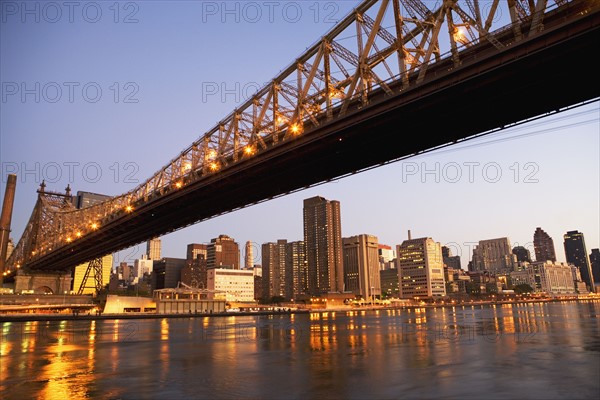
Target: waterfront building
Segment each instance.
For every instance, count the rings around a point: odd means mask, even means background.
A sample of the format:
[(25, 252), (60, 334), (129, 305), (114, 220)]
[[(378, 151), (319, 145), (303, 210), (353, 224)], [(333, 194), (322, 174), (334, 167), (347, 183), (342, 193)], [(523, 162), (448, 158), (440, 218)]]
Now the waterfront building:
[(293, 241), (286, 244), (286, 264), (285, 269), (286, 273), (285, 284), (285, 297), (289, 299), (294, 299), (301, 295), (308, 293), (308, 271), (306, 255), (306, 247), (304, 241)]
[(592, 270), (593, 278), (594, 276), (594, 281), (596, 285), (600, 283), (600, 249), (596, 248), (592, 249), (590, 255), (589, 254), (590, 263)]
[(181, 280), (181, 271), (186, 265), (186, 259), (165, 257), (159, 260), (153, 260), (153, 268), (151, 282), (152, 280), (152, 290), (174, 288), (179, 287), (179, 283)]
[(254, 275), (252, 270), (228, 269), (215, 268), (207, 270), (207, 286), (209, 293), (209, 298), (219, 298), (223, 293), (226, 301), (245, 302), (254, 302), (255, 293), (254, 290)]
[(516, 258), (512, 252), (511, 244), (507, 237), (484, 240), (480, 240), (478, 245), (474, 248), (469, 271), (487, 271), (493, 274), (497, 274), (509, 272), (513, 270), (516, 263)]
[(304, 200), (303, 213), (304, 239), (306, 250), (308, 269), (308, 288), (310, 294), (315, 295), (331, 292), (344, 292), (344, 276), (340, 205), (339, 201), (327, 199), (317, 196)]
[(510, 272), (510, 276), (513, 286), (521, 284), (527, 284), (533, 288), (535, 292), (544, 292), (553, 295), (572, 294), (577, 293), (572, 271), (572, 266), (566, 263), (559, 263), (548, 260), (542, 262), (522, 263), (522, 270)]
[(345, 291), (353, 293), (363, 299), (373, 299), (377, 297), (381, 297), (381, 291), (378, 243), (378, 237), (366, 233), (342, 239), (344, 260), (343, 259), (344, 271)]
[(437, 297), (446, 295), (441, 244), (428, 237), (415, 239), (411, 239), (409, 234), (409, 239), (402, 242), (402, 244), (397, 246), (398, 276), (399, 274), (399, 294), (400, 298), (414, 298)]
[(587, 252), (583, 233), (580, 232), (576, 231), (569, 231), (563, 236), (566, 261), (578, 267), (581, 275), (581, 279), (587, 286), (588, 291), (593, 292), (595, 291), (594, 279), (590, 263), (589, 257)]
[(261, 256), (262, 260), (262, 292), (266, 299), (274, 297), (286, 297), (285, 283), (286, 271), (286, 254), (287, 240), (281, 239), (276, 242), (263, 243), (262, 248)]
[(389, 298), (399, 298), (399, 288), (398, 271), (396, 268), (379, 270), (381, 290), (382, 297)]

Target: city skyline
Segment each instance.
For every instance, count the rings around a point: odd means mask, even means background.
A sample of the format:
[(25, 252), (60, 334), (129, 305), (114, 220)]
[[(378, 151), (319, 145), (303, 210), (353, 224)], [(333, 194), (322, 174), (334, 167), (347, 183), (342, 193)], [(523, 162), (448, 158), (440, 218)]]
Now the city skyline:
[[(94, 25), (84, 21), (49, 23), (22, 23), (11, 19), (1, 25), (2, 82), (26, 83), (27, 89), (50, 82), (76, 82), (78, 90), (91, 81), (103, 88), (103, 100), (94, 103), (77, 96), (70, 102), (65, 89), (61, 102), (49, 102), (47, 96), (6, 97), (3, 101), (0, 121), (1, 199), (8, 173), (15, 170), (18, 175), (11, 236), (16, 244), (29, 218), (39, 185), (45, 177), (48, 190), (61, 191), (69, 184), (72, 190), (111, 195), (125, 193), (147, 178), (236, 107), (245, 97), (294, 60), (306, 47), (334, 25), (326, 17), (294, 23), (279, 17), (272, 21), (203, 20), (197, 3), (187, 2), (167, 7), (148, 2), (141, 4), (136, 24), (116, 24), (107, 18)], [(600, 103), (595, 103), (434, 152), (390, 164), (223, 215), (161, 237), (164, 257), (180, 257), (188, 243), (205, 243), (224, 233), (242, 244), (249, 240), (258, 245), (285, 237), (289, 241), (302, 240), (302, 199), (317, 195), (341, 201), (342, 237), (369, 233), (392, 247), (404, 241), (410, 229), (415, 237), (428, 236), (446, 246), (454, 244), (465, 270), (474, 246), (481, 240), (508, 237), (513, 245), (533, 249), (533, 231), (542, 226), (558, 247), (566, 231), (577, 230), (585, 234), (587, 249), (600, 248), (599, 182)], [(114, 262), (131, 261), (144, 253), (144, 242), (115, 254)], [(332, 19), (339, 20), (359, 2), (340, 3)], [(257, 53), (247, 42), (266, 43), (277, 50)], [(456, 118), (478, 118), (461, 109), (458, 98)], [(563, 250), (556, 248), (557, 261), (566, 261)], [(219, 88), (217, 93), (207, 93), (207, 86)], [(250, 60), (242, 70), (240, 60)], [(305, 8), (305, 18), (313, 11)], [(200, 38), (215, 37), (211, 42)]]

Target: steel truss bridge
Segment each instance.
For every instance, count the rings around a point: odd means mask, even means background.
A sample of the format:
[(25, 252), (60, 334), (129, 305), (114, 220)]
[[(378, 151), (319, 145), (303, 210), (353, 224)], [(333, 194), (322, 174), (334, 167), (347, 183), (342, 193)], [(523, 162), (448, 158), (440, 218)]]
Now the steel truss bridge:
[(270, 82), (142, 184), (128, 192), (88, 208), (75, 209), (66, 195), (40, 190), (31, 218), (7, 263), (7, 275), (23, 267), (30, 271), (67, 269), (89, 261), (88, 274), (99, 284), (98, 258), (213, 217), (309, 186), (468, 139), (477, 135), (597, 99), (600, 93), (600, 75), (594, 57), (600, 44), (600, 0), (438, 0), (365, 0)]

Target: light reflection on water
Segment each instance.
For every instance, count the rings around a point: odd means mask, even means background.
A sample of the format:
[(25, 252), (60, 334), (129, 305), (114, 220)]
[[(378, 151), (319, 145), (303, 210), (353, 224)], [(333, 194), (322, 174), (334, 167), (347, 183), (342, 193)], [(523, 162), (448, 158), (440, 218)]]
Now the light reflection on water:
[(160, 319), (3, 323), (0, 330), (0, 399), (146, 399), (209, 398), (304, 399), (455, 398), (468, 399), (600, 399), (600, 301), (545, 303), (336, 312), (269, 316), (236, 316)]

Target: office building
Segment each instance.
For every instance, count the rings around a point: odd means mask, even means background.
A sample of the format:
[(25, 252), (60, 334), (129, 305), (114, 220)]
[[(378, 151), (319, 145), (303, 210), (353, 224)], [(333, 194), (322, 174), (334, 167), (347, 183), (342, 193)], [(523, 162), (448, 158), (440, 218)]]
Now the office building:
[(217, 268), (236, 269), (240, 269), (240, 252), (238, 244), (234, 239), (226, 235), (219, 235), (219, 238), (213, 238), (207, 246), (207, 269)]
[(398, 271), (396, 268), (379, 270), (380, 277), (380, 281), (382, 298), (399, 298), (399, 284)]
[(407, 299), (445, 296), (446, 292), (445, 285), (441, 244), (426, 236), (425, 238), (409, 239), (402, 242), (402, 244), (397, 246), (397, 259), (399, 283), (399, 297)]
[(182, 268), (181, 273), (181, 281), (184, 286), (188, 286), (193, 288), (206, 289), (207, 287), (207, 276), (206, 257), (205, 259), (206, 252), (202, 253), (198, 253), (194, 259), (187, 259), (185, 267)]
[(456, 269), (461, 269), (461, 263), (460, 256), (453, 256), (450, 248), (446, 246), (442, 246), (442, 253), (443, 261), (445, 268)]
[(133, 270), (132, 283), (137, 283), (146, 276), (151, 276), (154, 266), (154, 260), (148, 258), (147, 255), (142, 255), (142, 258), (134, 260), (134, 266)]
[(521, 270), (511, 272), (510, 275), (513, 287), (522, 284), (527, 284), (533, 288), (535, 292), (544, 292), (551, 295), (576, 294), (576, 288), (571, 266), (566, 263), (559, 263), (548, 260), (546, 261), (529, 263), (523, 262)]
[(78, 191), (76, 196), (72, 198), (74, 206), (78, 209), (86, 208), (91, 206), (97, 204), (101, 203), (112, 198), (111, 196), (94, 193), (90, 192), (82, 191)]
[(351, 292), (363, 299), (373, 299), (381, 297), (381, 292), (378, 239), (376, 236), (365, 234), (358, 235), (342, 239), (343, 244), (345, 289), (346, 292)]
[(308, 270), (308, 286), (310, 295), (318, 295), (330, 292), (342, 292), (344, 288), (344, 277), (340, 203), (335, 200), (328, 200), (322, 197), (317, 196), (303, 200), (303, 211), (304, 243), (305, 241)]
[(569, 231), (563, 236), (566, 261), (578, 267), (581, 275), (581, 279), (587, 286), (588, 291), (595, 292), (594, 279), (590, 263), (589, 257), (587, 252), (583, 233), (580, 232), (576, 231)]
[(513, 271), (516, 261), (516, 257), (512, 252), (512, 248), (509, 239), (506, 237), (493, 239), (483, 240), (474, 248), (470, 267), (470, 271), (487, 271), (493, 274), (501, 274)]
[(165, 257), (159, 260), (153, 260), (153, 268), (151, 282), (152, 280), (152, 290), (171, 288), (178, 288), (181, 280), (181, 271), (186, 265), (186, 259)]
[(194, 260), (199, 256), (197, 255), (202, 255), (205, 260), (207, 259), (207, 245), (205, 244), (192, 243), (187, 245), (186, 255), (186, 259), (192, 261), (190, 260)]
[(600, 284), (600, 249), (595, 248), (597, 249), (592, 249), (590, 254), (589, 257), (595, 284), (597, 285)]
[(539, 227), (537, 227), (534, 233), (534, 238), (533, 238), (536, 261), (556, 261), (555, 249), (554, 245), (553, 240), (546, 232)]
[(146, 256), (151, 260), (160, 260), (161, 258), (161, 239), (159, 238), (154, 238), (148, 241), (147, 240), (146, 252)]
[(531, 254), (529, 250), (526, 248), (522, 246), (517, 246), (513, 247), (512, 252), (516, 257), (517, 262), (527, 262), (531, 263), (532, 262), (531, 258)]
[(379, 262), (380, 266), (380, 270), (383, 270), (395, 268), (394, 259), (395, 261), (396, 255), (395, 250), (391, 246), (384, 244), (379, 243), (378, 246)]
[(207, 284), (209, 292), (209, 298), (220, 298), (224, 297), (226, 301), (245, 302), (254, 302), (254, 275), (252, 270), (212, 268), (207, 271)]

